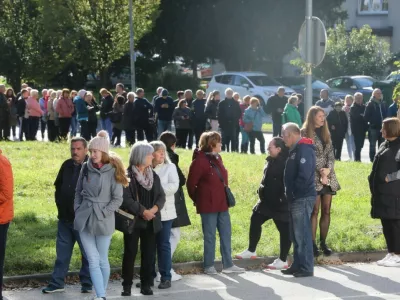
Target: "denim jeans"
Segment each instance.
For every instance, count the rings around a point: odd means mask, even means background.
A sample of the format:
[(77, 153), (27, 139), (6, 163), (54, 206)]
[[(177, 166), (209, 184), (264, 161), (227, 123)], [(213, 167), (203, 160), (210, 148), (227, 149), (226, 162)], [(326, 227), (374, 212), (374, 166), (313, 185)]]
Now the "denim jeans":
[(370, 161), (373, 162), (376, 152), (376, 143), (378, 143), (378, 148), (384, 140), (381, 133), (380, 129), (370, 128), (368, 131), (368, 138), (370, 143), (370, 147), (369, 152)]
[(168, 280), (171, 281), (171, 269), (172, 265), (171, 246), (170, 239), (173, 220), (169, 220), (167, 221), (162, 221), (162, 230), (156, 234), (156, 238), (157, 256), (158, 268), (161, 275), (161, 280), (164, 281)]
[(110, 119), (111, 118), (104, 118), (106, 119), (101, 119), (101, 126), (102, 130), (108, 131), (106, 132), (108, 133), (110, 140), (112, 136), (112, 123)]
[(75, 137), (77, 133), (78, 127), (78, 123), (77, 116), (72, 116), (71, 121), (71, 129), (70, 131), (71, 137)]
[(354, 136), (347, 133), (346, 133), (345, 137), (347, 146), (348, 154), (350, 159), (353, 160), (354, 158), (355, 147)]
[(89, 264), (90, 275), (97, 297), (106, 297), (106, 291), (110, 275), (110, 267), (108, 259), (108, 253), (111, 240), (112, 236), (96, 236), (92, 235), (86, 231), (82, 231), (80, 234), (81, 241), (86, 253)]
[(8, 231), (10, 223), (6, 223), (8, 224), (0, 224), (0, 299), (2, 299), (3, 275), (4, 263), (6, 246), (7, 236)]
[(249, 136), (248, 132), (244, 131), (244, 127), (241, 126), (240, 128), (241, 136), (242, 136), (241, 145), (248, 144), (249, 142)]
[(68, 271), (73, 250), (76, 241), (80, 248), (82, 256), (82, 264), (79, 275), (80, 279), (82, 285), (88, 286), (92, 286), (92, 282), (90, 276), (89, 270), (89, 266), (84, 249), (82, 245), (78, 231), (73, 229), (73, 224), (59, 219), (58, 224), (57, 238), (56, 245), (56, 251), (57, 255), (50, 285), (51, 285), (57, 288), (64, 288), (65, 281), (64, 280), (66, 276)]
[(212, 213), (207, 213), (201, 214), (202, 224), (203, 237), (204, 241), (204, 268), (208, 268), (214, 266), (215, 257), (216, 237), (216, 230), (218, 229), (219, 234), (220, 238), (220, 252), (221, 252), (223, 268), (229, 268), (233, 266), (232, 258), (231, 253), (232, 252), (231, 245), (231, 223), (230, 219), (229, 210), (224, 212)]
[(237, 129), (238, 129), (235, 124), (229, 124), (231, 125), (225, 127), (221, 129), (222, 141), (222, 150), (225, 151), (229, 152), (230, 150), (233, 152), (238, 152)]
[(167, 131), (171, 131), (172, 121), (170, 121), (158, 120), (158, 125), (157, 130), (158, 138), (163, 132)]
[(293, 245), (293, 262), (290, 268), (295, 271), (313, 272), (314, 266), (313, 245), (312, 241), (311, 222), (310, 218), (317, 197), (313, 197), (299, 198), (289, 203), (290, 219), (289, 218), (290, 226), (290, 234)]

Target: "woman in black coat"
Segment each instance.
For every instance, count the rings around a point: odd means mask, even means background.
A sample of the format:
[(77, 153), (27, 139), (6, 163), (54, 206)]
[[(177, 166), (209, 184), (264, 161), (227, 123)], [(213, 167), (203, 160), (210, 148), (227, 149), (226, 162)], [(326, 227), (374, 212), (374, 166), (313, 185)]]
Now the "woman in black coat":
[(92, 93), (88, 91), (85, 97), (86, 105), (88, 109), (88, 123), (89, 133), (92, 139), (94, 137), (97, 135), (97, 128), (98, 122), (97, 113), (100, 109), (100, 107), (97, 102)]
[[(174, 152), (176, 146), (177, 138), (173, 133), (169, 132), (165, 132), (161, 134), (160, 139), (166, 146), (169, 157), (172, 163), (176, 166), (179, 178), (179, 188), (175, 195), (175, 205), (177, 217), (174, 221), (172, 227), (170, 239), (171, 249), (171, 255), (173, 256), (174, 253), (180, 240), (180, 227), (189, 226), (191, 224), (186, 205), (185, 200), (183, 189), (186, 183), (186, 178), (182, 171), (179, 167), (179, 155)], [(176, 281), (183, 278), (172, 269), (171, 274), (172, 278), (171, 281)]]
[(354, 96), (354, 100), (353, 104), (350, 109), (350, 117), (351, 131), (354, 137), (355, 149), (354, 154), (354, 158), (356, 162), (361, 162), (361, 151), (364, 146), (366, 136), (366, 132), (368, 128), (368, 124), (366, 123), (364, 118), (365, 108), (366, 108), (363, 102), (363, 95), (360, 93), (356, 93)]
[(344, 138), (348, 129), (348, 120), (346, 114), (342, 109), (342, 105), (341, 102), (337, 102), (334, 107), (335, 109), (330, 112), (327, 118), (328, 123), (335, 155), (335, 159), (340, 161)]
[(162, 229), (160, 210), (163, 208), (166, 200), (159, 176), (152, 169), (152, 164), (154, 148), (146, 142), (138, 142), (132, 147), (129, 160), (128, 175), (130, 179), (128, 187), (124, 188), (123, 197), (123, 202), (121, 209), (136, 216), (134, 230), (132, 234), (124, 233), (124, 250), (122, 266), (123, 289), (122, 296), (131, 296), (131, 289), (133, 281), (134, 269), (134, 265), (140, 238), (141, 266), (140, 272), (141, 290), (142, 295), (154, 295), (151, 288), (154, 284), (153, 272), (155, 259), (156, 237), (156, 233)]
[(122, 126), (125, 131), (126, 137), (126, 141), (127, 145), (131, 146), (135, 143), (136, 139), (135, 137), (134, 112), (135, 106), (134, 102), (135, 98), (135, 93), (131, 92), (127, 94), (128, 100), (124, 105), (123, 112)]
[(369, 178), (369, 182), (371, 194), (371, 214), (372, 218), (381, 219), (384, 234), (388, 249), (388, 253), (382, 260), (378, 261), (378, 265), (389, 267), (400, 267), (400, 186), (399, 182), (400, 176), (400, 120), (397, 118), (390, 118), (383, 121), (382, 130), (382, 135), (385, 140), (379, 148), (374, 159), (372, 170)]
[(271, 140), (268, 149), (269, 155), (267, 158), (267, 162), (265, 166), (262, 180), (258, 192), (259, 200), (253, 210), (250, 227), (249, 240), (249, 248), (235, 257), (239, 259), (253, 259), (257, 257), (256, 250), (257, 245), (261, 236), (262, 226), (265, 222), (271, 219), (273, 220), (280, 234), (280, 256), (272, 264), (268, 265), (268, 269), (284, 269), (288, 268), (287, 258), (291, 245), (289, 229), (289, 210), (287, 201), (285, 196), (284, 181), (283, 179), (285, 166), (288, 155), (288, 150), (282, 138), (276, 137)]

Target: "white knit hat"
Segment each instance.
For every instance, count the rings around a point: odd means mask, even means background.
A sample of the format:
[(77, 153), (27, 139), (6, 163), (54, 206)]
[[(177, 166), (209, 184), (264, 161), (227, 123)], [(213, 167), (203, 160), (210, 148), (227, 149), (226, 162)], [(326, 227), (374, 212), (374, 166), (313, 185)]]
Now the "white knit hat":
[(89, 143), (89, 150), (98, 150), (103, 152), (107, 154), (109, 154), (109, 146), (110, 142), (109, 141), (108, 134), (106, 131), (102, 130), (97, 133), (97, 136), (92, 139)]

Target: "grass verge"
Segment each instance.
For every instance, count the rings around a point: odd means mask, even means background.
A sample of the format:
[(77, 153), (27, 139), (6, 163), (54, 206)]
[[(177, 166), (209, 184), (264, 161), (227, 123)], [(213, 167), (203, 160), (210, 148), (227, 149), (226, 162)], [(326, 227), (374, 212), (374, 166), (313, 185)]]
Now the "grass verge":
[[(0, 148), (10, 160), (13, 166), (15, 181), (15, 217), (9, 232), (6, 258), (5, 273), (9, 275), (51, 272), (55, 258), (55, 245), (57, 226), (57, 215), (54, 200), (54, 190), (53, 183), (59, 168), (64, 160), (69, 157), (68, 145), (37, 142), (26, 142), (22, 143), (0, 143)], [(334, 199), (332, 206), (332, 222), (328, 242), (335, 251), (359, 251), (383, 249), (385, 245), (378, 220), (370, 219), (370, 199), (367, 178), (372, 165), (344, 162), (338, 162), (336, 169), (342, 189)], [(232, 255), (247, 248), (249, 221), (253, 206), (257, 200), (256, 190), (260, 181), (265, 158), (257, 155), (224, 154), (223, 158), (230, 175), (230, 185), (237, 199), (237, 206), (231, 210), (232, 226)], [(201, 261), (203, 248), (200, 220), (188, 196), (186, 199), (192, 226), (183, 228), (181, 241), (174, 256), (174, 262)], [(258, 255), (277, 255), (279, 251), (279, 239), (277, 231), (271, 221), (264, 225), (262, 237), (257, 250)], [(123, 249), (122, 233), (116, 232), (113, 237), (109, 255), (111, 266), (116, 267), (120, 266)], [(179, 150), (182, 169), (186, 174), (190, 165), (192, 152)], [(79, 269), (80, 263), (79, 249), (76, 245), (71, 263), (71, 269)], [(127, 164), (129, 149), (116, 149)]]

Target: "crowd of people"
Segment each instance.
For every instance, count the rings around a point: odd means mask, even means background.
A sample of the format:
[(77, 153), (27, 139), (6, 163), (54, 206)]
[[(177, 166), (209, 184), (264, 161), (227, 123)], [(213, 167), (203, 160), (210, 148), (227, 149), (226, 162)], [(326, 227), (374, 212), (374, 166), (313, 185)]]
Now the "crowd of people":
[[(375, 143), (371, 148), (373, 165), (369, 180), (371, 195), (371, 216), (381, 220), (389, 254), (377, 263), (387, 267), (400, 266), (400, 188), (397, 182), (400, 178), (400, 121), (397, 117), (386, 118), (388, 110), (383, 103), (380, 90), (375, 90), (365, 109), (358, 94), (346, 97), (344, 106), (329, 99), (325, 90), (321, 92), (321, 99), (307, 113), (304, 119), (298, 109), (300, 96), (294, 95), (287, 100), (281, 87), (265, 108), (258, 99), (246, 96), (240, 104), (238, 95), (228, 88), (225, 93), (226, 99), (220, 100), (219, 92), (212, 92), (206, 101), (202, 90), (197, 91), (195, 100), (190, 103), (191, 91), (181, 92), (174, 102), (165, 89), (160, 89), (153, 105), (145, 99), (143, 90), (125, 94), (121, 85), (115, 98), (105, 89), (101, 90), (102, 102), (99, 106), (91, 93), (81, 90), (71, 96), (70, 90), (62, 90), (58, 100), (57, 92), (51, 91), (49, 100), (45, 106), (50, 117), (45, 121), (37, 91), (22, 88), (20, 99), (26, 104), (20, 125), (27, 140), (34, 140), (36, 136), (30, 130), (37, 130), (38, 123), (47, 123), (48, 131), (58, 127), (55, 137), (61, 140), (72, 134), (74, 112), (81, 128), (81, 136), (70, 138), (71, 158), (63, 163), (55, 181), (55, 200), (58, 210), (58, 222), (55, 263), (51, 281), (43, 290), (44, 295), (63, 291), (74, 244), (78, 242), (82, 256), (80, 276), (82, 293), (91, 293), (94, 288), (98, 300), (105, 299), (110, 273), (108, 251), (113, 233), (117, 229), (123, 232), (124, 250), (122, 261), (122, 296), (131, 296), (134, 265), (140, 242), (141, 257), (140, 282), (136, 285), (143, 295), (153, 295), (152, 288), (157, 280), (159, 289), (166, 289), (182, 277), (172, 269), (172, 258), (180, 240), (180, 228), (191, 224), (186, 205), (183, 189), (186, 184), (188, 194), (201, 217), (204, 248), (203, 257), (205, 274), (218, 274), (214, 266), (217, 229), (219, 234), (223, 273), (236, 273), (246, 271), (233, 263), (231, 250), (232, 231), (229, 210), (233, 205), (228, 173), (221, 156), (222, 151), (239, 151), (238, 133), (242, 133), (242, 152), (247, 153), (248, 142), (254, 154), (254, 140), (265, 141), (260, 129), (267, 113), (273, 116), (275, 137), (267, 144), (268, 155), (258, 190), (259, 200), (255, 206), (250, 220), (248, 249), (234, 256), (238, 259), (251, 259), (257, 257), (256, 250), (264, 223), (272, 218), (280, 234), (280, 256), (267, 267), (295, 277), (314, 276), (314, 257), (322, 254), (329, 255), (333, 252), (327, 245), (332, 198), (341, 188), (335, 173), (335, 159), (340, 159), (340, 139), (350, 139), (353, 134), (357, 150), (358, 133), (368, 131), (370, 141), (381, 144), (376, 154)], [(4, 212), (0, 216), (0, 272), (3, 268), (8, 227), (13, 217), (13, 177), (10, 163), (0, 152), (0, 209)], [(126, 169), (120, 158), (109, 150), (113, 142), (120, 143), (121, 130), (126, 130), (127, 142), (132, 145), (129, 156), (129, 165)], [(197, 141), (187, 178), (180, 168), (176, 147), (191, 148), (194, 137)], [(99, 110), (103, 130), (96, 133), (95, 127), (89, 128), (91, 110)], [(133, 228), (118, 228), (117, 220), (121, 214), (133, 216)], [(289, 267), (287, 256), (293, 243), (293, 260)], [(127, 130), (125, 123), (136, 124), (140, 120), (145, 123)], [(58, 125), (54, 122), (56, 113), (51, 117), (52, 110), (58, 113)], [(175, 119), (176, 135), (170, 131)], [(319, 223), (319, 243), (315, 240)], [(8, 130), (2, 123), (5, 138)], [(286, 104), (282, 106), (281, 99), (286, 99)], [(122, 124), (118, 129), (116, 119)], [(125, 116), (132, 116), (132, 123)]]

